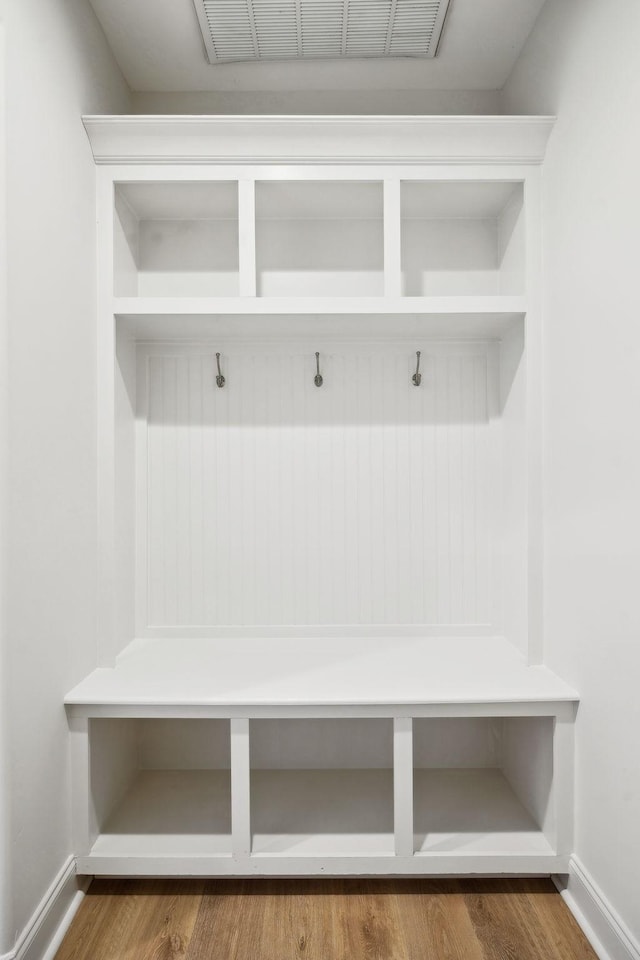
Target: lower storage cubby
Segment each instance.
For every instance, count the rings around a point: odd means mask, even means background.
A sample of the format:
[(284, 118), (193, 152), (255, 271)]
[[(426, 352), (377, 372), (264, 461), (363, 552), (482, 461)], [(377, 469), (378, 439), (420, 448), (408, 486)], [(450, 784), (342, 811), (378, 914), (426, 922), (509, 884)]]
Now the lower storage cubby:
[(475, 855), (548, 855), (553, 853), (554, 818), (551, 797), (553, 770), (553, 717), (528, 717), (524, 718), (463, 718), (414, 721), (414, 850), (419, 855), (446, 854)]
[(527, 703), (531, 715), (503, 716), (524, 708), (494, 701), (495, 714), (476, 703), (429, 706), (432, 716), (410, 718), (399, 705), (386, 716), (367, 716), (372, 707), (354, 707), (346, 717), (343, 707), (319, 717), (299, 716), (298, 707), (266, 708), (258, 704), (252, 717), (184, 719), (166, 710), (164, 716), (127, 718), (71, 716), (74, 799), (74, 840), (79, 874), (125, 876), (250, 876), (377, 875), (540, 874), (566, 871), (572, 844), (573, 704)]
[(255, 720), (251, 722), (251, 815), (253, 856), (392, 856), (394, 851), (393, 772), (393, 721), (389, 719), (306, 719), (302, 720)]
[(103, 857), (211, 857), (231, 855), (231, 814), (229, 722), (225, 720), (95, 719), (91, 721), (90, 789), (98, 833), (90, 854)]

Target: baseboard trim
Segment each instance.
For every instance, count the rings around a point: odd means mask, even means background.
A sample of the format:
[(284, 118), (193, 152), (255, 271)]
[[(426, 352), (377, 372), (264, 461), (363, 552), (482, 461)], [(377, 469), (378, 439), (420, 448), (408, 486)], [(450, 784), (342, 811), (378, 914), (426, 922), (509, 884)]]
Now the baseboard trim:
[(0, 960), (53, 960), (65, 934), (83, 899), (91, 878), (76, 876), (75, 857), (69, 857), (40, 902), (26, 926), (19, 936), (13, 951), (0, 957)]
[(571, 857), (568, 877), (554, 877), (554, 882), (574, 917), (582, 929), (600, 960), (640, 960), (640, 945), (599, 888), (578, 857)]

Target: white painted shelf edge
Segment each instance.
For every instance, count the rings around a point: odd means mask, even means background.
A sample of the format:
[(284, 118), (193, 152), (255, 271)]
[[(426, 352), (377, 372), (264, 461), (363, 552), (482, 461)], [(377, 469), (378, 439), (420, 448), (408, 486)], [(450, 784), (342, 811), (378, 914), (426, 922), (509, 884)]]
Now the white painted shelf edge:
[(341, 708), (369, 708), (379, 715), (392, 715), (398, 705), (415, 705), (406, 715), (420, 715), (419, 705), (449, 706), (460, 715), (472, 715), (479, 705), (518, 704), (550, 704), (541, 710), (548, 715), (557, 711), (549, 705), (572, 704), (579, 699), (576, 691), (544, 666), (528, 666), (522, 655), (503, 638), (429, 639), (410, 637), (327, 637), (321, 644), (302, 638), (232, 638), (174, 640), (135, 640), (120, 654), (114, 668), (98, 668), (67, 694), (65, 701), (74, 715), (94, 716), (123, 715), (117, 708), (139, 708), (133, 715), (153, 716), (155, 710), (195, 707), (218, 709), (226, 716), (260, 716), (265, 707), (302, 714), (325, 707), (331, 716)]
[(524, 315), (527, 309), (525, 297), (521, 296), (364, 297), (358, 296), (335, 297), (236, 297), (114, 297), (112, 305), (114, 314), (121, 317), (180, 315), (260, 314), (265, 315), (280, 314), (284, 315), (363, 314), (459, 315), (477, 317), (480, 326), (483, 316), (507, 318)]

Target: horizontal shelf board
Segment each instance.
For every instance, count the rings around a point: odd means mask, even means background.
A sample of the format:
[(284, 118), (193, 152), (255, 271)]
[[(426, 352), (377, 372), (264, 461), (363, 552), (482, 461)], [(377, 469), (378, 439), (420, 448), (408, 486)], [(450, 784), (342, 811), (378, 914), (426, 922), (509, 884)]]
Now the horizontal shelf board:
[(542, 163), (554, 117), (536, 116), (295, 116), (84, 116), (83, 120), (96, 163), (250, 163), (293, 163), (338, 162), (376, 164), (387, 162), (428, 163)]
[(223, 338), (227, 340), (303, 340), (321, 337), (343, 341), (351, 338), (360, 342), (364, 340), (392, 340), (421, 338), (451, 340), (501, 339), (509, 330), (522, 321), (522, 313), (478, 314), (426, 314), (389, 315), (373, 314), (280, 315), (266, 318), (255, 314), (230, 316), (212, 315), (138, 315), (118, 316), (118, 331), (139, 341), (188, 342)]
[(223, 297), (219, 298), (199, 297), (114, 297), (112, 303), (113, 313), (118, 317), (133, 319), (144, 317), (159, 317), (241, 315), (286, 315), (373, 314), (460, 315), (464, 316), (511, 317), (526, 313), (526, 297), (520, 296), (355, 297)]
[(276, 877), (359, 876), (455, 876), (474, 874), (484, 876), (498, 875), (517, 876), (547, 875), (568, 872), (569, 856), (537, 855), (418, 855), (411, 857), (375, 856), (323, 857), (300, 856), (206, 857), (180, 855), (139, 857), (105, 856), (93, 854), (76, 859), (77, 871), (80, 875), (150, 877), (167, 876), (235, 877), (264, 876)]
[(504, 854), (553, 855), (554, 851), (534, 820), (517, 798), (501, 771), (492, 769), (473, 769), (445, 770), (414, 770), (414, 821), (415, 849), (420, 855), (442, 854), (471, 855), (479, 854), (500, 855)]
[(456, 704), (464, 711), (464, 704), (577, 701), (577, 693), (544, 666), (529, 666), (516, 648), (503, 638), (423, 639), (412, 637), (335, 637), (319, 639), (235, 638), (231, 641), (226, 638), (190, 640), (135, 640), (119, 656), (115, 668), (98, 668), (69, 693), (65, 703), (86, 706), (142, 706), (153, 716), (153, 707), (207, 706), (228, 709), (231, 715), (238, 706), (249, 716), (252, 706), (304, 707), (315, 705), (330, 707), (395, 704)]
[(343, 770), (252, 770), (251, 778), (252, 855), (339, 856), (377, 856), (392, 855), (394, 850), (393, 819), (393, 770)]
[(126, 857), (183, 856), (222, 856), (231, 854), (230, 771), (148, 770), (141, 771), (98, 837), (92, 849), (92, 856)]

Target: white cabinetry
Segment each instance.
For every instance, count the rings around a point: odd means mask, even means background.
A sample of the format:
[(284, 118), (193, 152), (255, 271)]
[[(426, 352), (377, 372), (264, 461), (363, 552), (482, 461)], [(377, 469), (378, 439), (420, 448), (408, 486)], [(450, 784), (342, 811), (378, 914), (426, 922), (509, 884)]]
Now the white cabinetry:
[(539, 168), (551, 122), (544, 118), (317, 118), (86, 118), (97, 167), (100, 308), (98, 368), (99, 395), (100, 667), (67, 696), (73, 743), (78, 869), (93, 874), (547, 873), (565, 870), (571, 846), (573, 716), (578, 695), (543, 666), (541, 604)]

